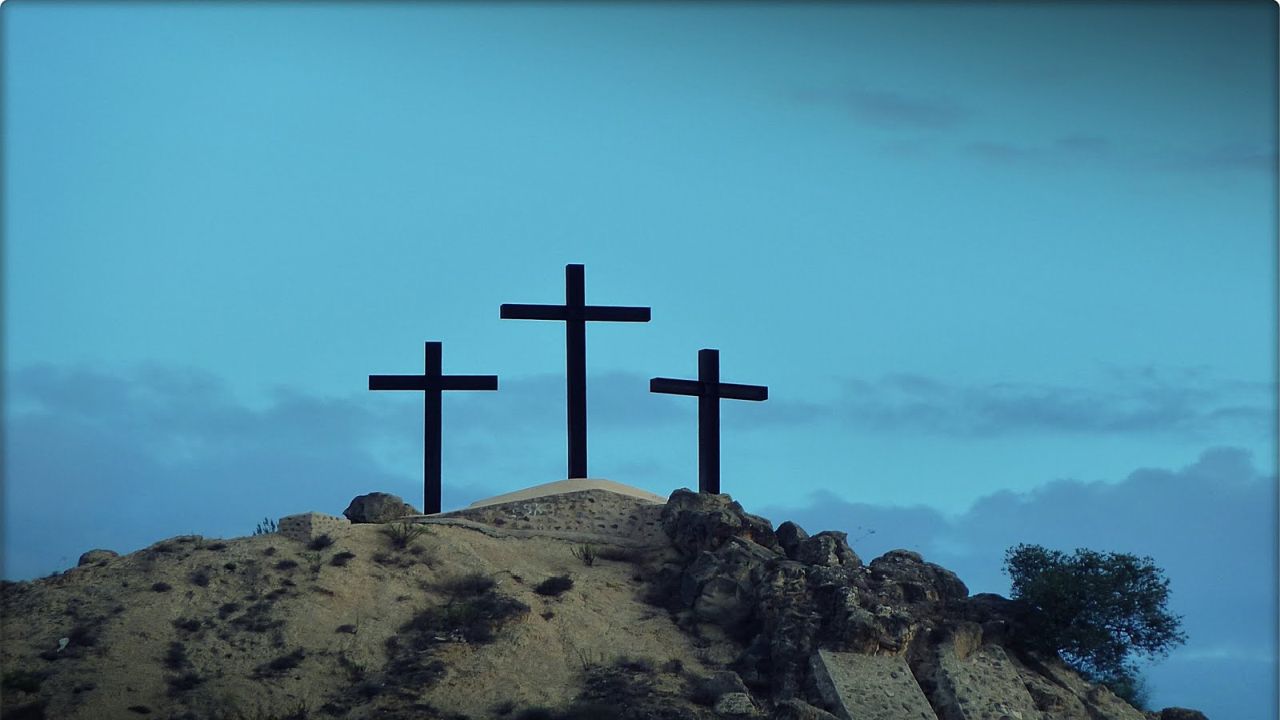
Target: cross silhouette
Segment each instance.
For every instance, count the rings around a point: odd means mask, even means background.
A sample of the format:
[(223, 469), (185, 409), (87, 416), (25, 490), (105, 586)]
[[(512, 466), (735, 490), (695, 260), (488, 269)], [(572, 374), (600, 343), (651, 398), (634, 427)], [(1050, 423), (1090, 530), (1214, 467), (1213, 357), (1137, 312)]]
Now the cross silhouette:
[(568, 264), (565, 269), (566, 286), (565, 305), (501, 304), (499, 317), (506, 319), (548, 320), (566, 322), (567, 410), (568, 442), (568, 478), (587, 478), (586, 376), (585, 323), (589, 321), (646, 322), (650, 321), (650, 307), (592, 306), (585, 305), (584, 266), (580, 264)]
[(723, 398), (756, 401), (763, 401), (768, 399), (768, 388), (763, 386), (719, 382), (719, 352), (714, 349), (700, 349), (698, 355), (698, 381), (666, 378), (651, 378), (650, 391), (655, 393), (674, 394), (695, 396), (699, 398), (699, 492), (715, 494), (720, 493), (719, 400)]
[(442, 390), (498, 390), (498, 378), (494, 375), (442, 375), (442, 344), (438, 342), (425, 342), (425, 370), (423, 375), (369, 375), (369, 390), (407, 390), (424, 392), (424, 514), (435, 514), (441, 512), (441, 418)]

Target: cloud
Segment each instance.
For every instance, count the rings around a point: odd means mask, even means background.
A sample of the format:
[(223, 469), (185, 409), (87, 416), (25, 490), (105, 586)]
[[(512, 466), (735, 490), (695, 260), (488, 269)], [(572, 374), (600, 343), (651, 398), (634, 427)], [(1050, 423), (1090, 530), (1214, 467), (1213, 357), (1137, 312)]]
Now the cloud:
[(949, 98), (932, 97), (889, 90), (855, 87), (851, 89), (800, 89), (790, 92), (790, 100), (800, 104), (825, 106), (842, 109), (861, 122), (882, 127), (933, 130), (953, 128), (961, 124), (968, 116), (967, 110)]
[(872, 381), (853, 379), (846, 381), (836, 414), (845, 422), (865, 430), (910, 431), (946, 436), (975, 437), (1036, 433), (1095, 434), (1164, 434), (1198, 440), (1224, 430), (1264, 437), (1273, 432), (1274, 384), (1217, 380), (1201, 370), (1188, 371), (1143, 369), (1129, 371), (1111, 370), (1094, 386), (1074, 386), (1019, 382), (960, 384), (920, 375), (894, 374)]
[[(397, 493), (420, 505), (421, 476), (398, 473), (379, 460), (379, 445), (409, 446), (420, 464), (421, 410), (413, 412), (368, 401), (318, 398), (280, 389), (266, 406), (257, 410), (237, 400), (217, 378), (199, 371), (152, 367), (117, 376), (92, 369), (38, 366), (15, 371), (8, 379), (5, 443), (4, 576), (12, 578), (30, 577), (73, 565), (82, 551), (101, 546), (127, 553), (163, 537), (186, 533), (233, 536), (246, 535), (258, 520), (311, 509), (338, 514), (355, 495), (379, 489)], [(453, 484), (446, 489), (446, 498), (466, 489)]]
[(1044, 150), (1020, 146), (1006, 142), (980, 141), (969, 144), (966, 148), (969, 153), (983, 160), (999, 163), (1025, 163), (1035, 160), (1043, 160)]
[(908, 95), (896, 92), (856, 89), (848, 92), (845, 98), (848, 107), (854, 116), (869, 123), (896, 127), (905, 126), (927, 129), (944, 129), (956, 126), (965, 118), (965, 112), (951, 100)]
[(1078, 132), (1040, 143), (1017, 143), (1004, 140), (977, 140), (963, 146), (963, 152), (987, 163), (1009, 166), (1033, 166), (1061, 168), (1076, 164), (1105, 163), (1135, 170), (1208, 173), (1247, 172), (1275, 173), (1277, 165), (1277, 151), (1273, 148), (1237, 143), (1226, 143), (1209, 148), (1177, 147), (1152, 150), (1118, 145), (1106, 137)]
[[(1221, 447), (1206, 450), (1196, 462), (1182, 469), (1141, 468), (1115, 483), (1057, 480), (1028, 492), (1001, 491), (982, 498), (963, 514), (948, 517), (928, 507), (901, 508), (869, 505), (845, 500), (830, 492), (815, 494), (805, 506), (751, 509), (775, 520), (793, 519), (811, 532), (835, 528), (849, 533), (856, 551), (867, 561), (896, 546), (912, 549), (956, 572), (974, 592), (1008, 592), (1008, 580), (1000, 571), (1005, 550), (1023, 541), (1065, 551), (1081, 547), (1150, 556), (1171, 582), (1170, 610), (1182, 617), (1189, 642), (1152, 670), (1156, 706), (1192, 703), (1182, 688), (1232, 688), (1232, 669), (1247, 665), (1250, 676), (1266, 680), (1249, 686), (1245, 700), (1226, 691), (1212, 690), (1208, 710), (1249, 705), (1251, 713), (1230, 712), (1215, 716), (1272, 716), (1275, 684), (1276, 630), (1276, 477), (1257, 468), (1246, 450)], [(1192, 667), (1203, 673), (1195, 684), (1182, 684)]]
[(1067, 152), (1071, 152), (1095, 156), (1110, 153), (1113, 148), (1112, 143), (1104, 137), (1085, 134), (1073, 134), (1058, 138), (1054, 143), (1054, 147)]
[(1155, 164), (1177, 171), (1192, 172), (1228, 172), (1237, 171), (1275, 173), (1277, 166), (1277, 154), (1276, 149), (1237, 143), (1226, 143), (1216, 147), (1199, 150), (1175, 150), (1167, 151), (1153, 159)]

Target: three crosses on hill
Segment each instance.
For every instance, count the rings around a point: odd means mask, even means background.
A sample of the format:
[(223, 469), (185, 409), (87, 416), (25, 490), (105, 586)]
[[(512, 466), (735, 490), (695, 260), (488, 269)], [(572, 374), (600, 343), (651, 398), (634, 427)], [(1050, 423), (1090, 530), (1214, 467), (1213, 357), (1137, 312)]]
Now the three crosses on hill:
[[(646, 322), (650, 321), (650, 307), (591, 306), (585, 304), (584, 269), (581, 264), (566, 265), (566, 297), (564, 305), (502, 304), (500, 310), (501, 319), (552, 320), (566, 322), (566, 344), (568, 453), (568, 478), (587, 478), (585, 324), (589, 321)], [(369, 390), (410, 390), (424, 392), (424, 513), (433, 515), (441, 510), (441, 398), (443, 390), (497, 390), (497, 377), (492, 375), (442, 375), (441, 342), (426, 342), (425, 372), (421, 375), (369, 375)], [(698, 380), (654, 378), (650, 381), (650, 392), (695, 396), (699, 398), (699, 492), (719, 493), (719, 400), (723, 398), (760, 401), (767, 400), (767, 387), (719, 382), (718, 350), (704, 349), (699, 351)]]

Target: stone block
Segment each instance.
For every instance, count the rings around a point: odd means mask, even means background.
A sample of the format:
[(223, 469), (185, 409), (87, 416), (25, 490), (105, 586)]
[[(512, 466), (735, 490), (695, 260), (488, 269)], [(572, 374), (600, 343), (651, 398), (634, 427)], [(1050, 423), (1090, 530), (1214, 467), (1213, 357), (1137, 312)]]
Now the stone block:
[(810, 659), (816, 685), (824, 701), (841, 720), (938, 720), (936, 715), (914, 677), (905, 659), (899, 656), (871, 655), (819, 649)]
[(323, 534), (335, 535), (348, 529), (352, 523), (347, 519), (314, 512), (308, 512), (284, 517), (279, 520), (277, 530), (280, 535), (306, 543)]
[(1040, 713), (1014, 665), (1000, 646), (992, 644), (982, 644), (975, 647), (952, 641), (939, 648), (937, 677), (938, 687), (934, 705), (948, 708), (948, 714), (960, 720), (984, 720), (988, 718), (1009, 718), (1013, 720), (1033, 720), (1040, 717)]

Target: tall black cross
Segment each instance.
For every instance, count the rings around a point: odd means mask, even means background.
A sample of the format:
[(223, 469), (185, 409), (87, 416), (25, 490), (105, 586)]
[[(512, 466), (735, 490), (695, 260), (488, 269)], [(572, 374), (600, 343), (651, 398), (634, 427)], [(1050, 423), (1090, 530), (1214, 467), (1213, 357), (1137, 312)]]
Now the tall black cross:
[(586, 321), (646, 322), (650, 321), (650, 307), (592, 306), (585, 305), (584, 266), (580, 264), (567, 264), (565, 269), (566, 285), (565, 305), (502, 304), (500, 310), (501, 319), (553, 320), (566, 322), (567, 414), (568, 438), (568, 478), (587, 478), (586, 374), (585, 327)]
[(719, 382), (719, 350), (701, 349), (698, 354), (698, 377), (697, 381), (665, 378), (651, 378), (650, 392), (697, 396), (699, 400), (699, 492), (715, 494), (720, 493), (719, 400), (723, 398), (756, 401), (763, 401), (768, 399), (768, 387)]
[(441, 509), (441, 419), (442, 390), (498, 390), (498, 377), (493, 375), (442, 375), (442, 344), (438, 342), (425, 342), (425, 371), (423, 375), (369, 375), (369, 390), (407, 390), (424, 391), (424, 514), (438, 514)]

